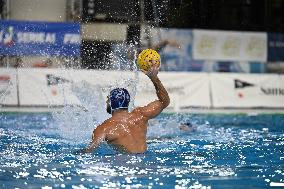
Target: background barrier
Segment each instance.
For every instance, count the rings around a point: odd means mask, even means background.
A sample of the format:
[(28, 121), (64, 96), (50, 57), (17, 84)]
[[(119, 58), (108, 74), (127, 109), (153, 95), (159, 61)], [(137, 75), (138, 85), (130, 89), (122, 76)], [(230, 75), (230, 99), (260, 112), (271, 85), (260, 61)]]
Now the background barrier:
[(68, 75), (67, 71), (56, 69), (18, 69), (19, 85), (19, 101), (21, 106), (61, 106), (70, 102), (76, 103), (76, 100), (70, 89), (70, 78)]
[(9, 106), (9, 105), (13, 106), (17, 106), (18, 104), (18, 96), (17, 91), (18, 93), (17, 86), (17, 70), (15, 69), (9, 69), (1, 68), (0, 71), (0, 104)]
[(283, 77), (275, 74), (260, 74), (262, 75), (254, 74), (223, 74), (219, 73), (217, 74), (211, 74), (210, 76), (212, 96), (212, 103), (213, 107), (220, 108), (257, 108), (261, 107), (272, 108), (277, 108), (284, 107), (284, 86)]
[(267, 59), (267, 34), (263, 32), (231, 32), (227, 31), (207, 30), (198, 30), (194, 29), (193, 32), (193, 59), (209, 60), (242, 61), (254, 61), (265, 62)]
[[(100, 104), (105, 101), (110, 90), (116, 87), (122, 87), (126, 88), (130, 91), (132, 106), (141, 106), (145, 105), (153, 100), (157, 99), (154, 87), (150, 80), (142, 73), (119, 71), (78, 70), (43, 69), (0, 69), (0, 104), (4, 106), (31, 106), (35, 107), (39, 106), (44, 107), (53, 106), (76, 105), (84, 106), (100, 99)], [(160, 72), (159, 76), (167, 89), (171, 98), (171, 102), (169, 108), (175, 111), (192, 107), (209, 108), (284, 108), (284, 76), (275, 74), (250, 74), (214, 73), (210, 74), (204, 73), (174, 72)]]
[[(195, 107), (210, 107), (209, 86), (208, 88), (209, 80), (208, 74), (204, 73), (194, 73), (160, 72), (159, 76), (169, 93), (171, 100), (169, 107), (175, 110), (179, 110), (180, 108)], [(141, 74), (140, 77), (136, 99), (136, 105), (144, 105), (148, 103), (152, 100), (157, 99), (156, 93), (153, 85), (151, 81), (143, 74)]]
[(30, 55), (51, 56), (80, 56), (80, 24), (76, 23), (47, 22), (16, 21), (6, 21), (0, 20), (0, 55), (14, 55), (21, 56), (25, 55), (32, 56)]
[[(33, 105), (34, 106), (51, 106), (74, 105), (74, 104), (79, 105), (82, 103), (78, 97), (83, 95), (85, 95), (81, 93), (87, 93), (91, 95), (93, 93), (100, 93), (104, 95), (111, 90), (112, 86), (123, 86), (129, 90), (129, 91), (133, 91), (129, 83), (134, 79), (134, 73), (128, 72), (115, 72), (107, 71), (85, 70), (77, 70), (69, 69), (71, 70), (49, 69), (19, 69), (18, 73), (19, 75), (19, 92), (20, 105), (27, 106)], [(87, 87), (89, 91), (85, 91)]]

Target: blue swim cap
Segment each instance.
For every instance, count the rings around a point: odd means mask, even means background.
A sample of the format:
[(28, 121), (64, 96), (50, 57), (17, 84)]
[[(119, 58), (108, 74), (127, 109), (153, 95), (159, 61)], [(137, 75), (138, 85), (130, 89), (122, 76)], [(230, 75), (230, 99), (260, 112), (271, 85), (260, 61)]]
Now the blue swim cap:
[(110, 98), (109, 96), (110, 101), (111, 113), (114, 110), (119, 109), (128, 108), (129, 103), (130, 101), (130, 97), (129, 93), (126, 89), (122, 88), (115, 88), (117, 89), (113, 89), (110, 93)]

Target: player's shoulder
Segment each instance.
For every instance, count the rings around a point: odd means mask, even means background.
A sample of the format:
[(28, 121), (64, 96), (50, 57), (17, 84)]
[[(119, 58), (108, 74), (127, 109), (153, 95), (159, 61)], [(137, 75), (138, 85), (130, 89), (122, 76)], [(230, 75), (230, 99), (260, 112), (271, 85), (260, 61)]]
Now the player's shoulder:
[(147, 111), (148, 111), (146, 107), (136, 107), (131, 113), (137, 116), (142, 116), (146, 118), (147, 117), (146, 114), (147, 116)]
[(113, 120), (110, 118), (106, 120), (96, 127), (96, 130), (104, 130), (111, 126), (113, 124)]
[(135, 107), (137, 108), (133, 109), (131, 113), (135, 114), (139, 113), (137, 114), (141, 114), (143, 111), (143, 107)]

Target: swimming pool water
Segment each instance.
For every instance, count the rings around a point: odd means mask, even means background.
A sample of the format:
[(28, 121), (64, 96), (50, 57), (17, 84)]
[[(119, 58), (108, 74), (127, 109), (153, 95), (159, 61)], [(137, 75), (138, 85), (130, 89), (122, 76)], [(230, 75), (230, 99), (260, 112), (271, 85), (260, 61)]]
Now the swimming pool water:
[[(94, 126), (88, 127), (66, 123), (65, 127), (70, 129), (64, 129), (64, 123), (60, 126), (52, 113), (0, 113), (0, 188), (71, 188), (75, 189), (80, 188), (219, 188), (282, 188), (273, 186), (284, 184), (284, 115), (244, 115), (208, 114), (163, 114), (150, 122), (148, 134), (148, 149), (146, 153), (134, 155), (118, 154), (105, 144), (101, 145), (93, 154), (79, 155), (74, 154), (75, 150), (84, 147), (91, 135), (90, 131)], [(179, 130), (179, 123), (189, 121), (196, 128), (196, 132), (187, 132)], [(70, 125), (77, 128), (72, 131)]]

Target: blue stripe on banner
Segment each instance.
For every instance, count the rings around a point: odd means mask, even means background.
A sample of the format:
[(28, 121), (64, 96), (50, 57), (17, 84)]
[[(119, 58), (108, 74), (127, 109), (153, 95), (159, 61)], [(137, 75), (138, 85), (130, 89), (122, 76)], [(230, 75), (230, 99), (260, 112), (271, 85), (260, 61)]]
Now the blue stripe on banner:
[(284, 34), (278, 33), (268, 33), (268, 61), (284, 61)]
[(76, 23), (48, 22), (39, 22), (17, 21), (0, 21), (0, 55), (31, 55), (54, 56), (80, 56), (80, 47), (81, 43), (80, 30), (80, 24)]

